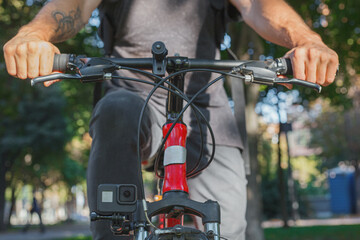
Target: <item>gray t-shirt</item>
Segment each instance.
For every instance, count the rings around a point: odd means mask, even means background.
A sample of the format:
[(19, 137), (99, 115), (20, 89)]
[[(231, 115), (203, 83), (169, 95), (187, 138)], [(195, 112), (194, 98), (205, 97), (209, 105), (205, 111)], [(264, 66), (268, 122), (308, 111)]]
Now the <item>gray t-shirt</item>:
[[(219, 59), (220, 55), (215, 38), (215, 11), (209, 0), (125, 0), (119, 1), (109, 0), (103, 2), (99, 8), (103, 17), (101, 35), (110, 34), (113, 41), (111, 55), (115, 57), (131, 58), (140, 57), (152, 57), (151, 50), (152, 44), (157, 41), (164, 42), (169, 52), (168, 56), (172, 56), (177, 53), (185, 57), (207, 59)], [(243, 149), (241, 138), (229, 105), (227, 96), (223, 87), (223, 81), (218, 81), (198, 97), (195, 103), (209, 120), (214, 132), (217, 144), (238, 147)], [(185, 92), (190, 98), (205, 85), (220, 75), (205, 73), (186, 73)], [(152, 86), (134, 82), (121, 80), (108, 83), (107, 87), (120, 86), (127, 89), (143, 93), (149, 92)], [(190, 109), (184, 115), (184, 121), (188, 126), (189, 136), (198, 136), (199, 132), (194, 115)], [(166, 94), (165, 90), (158, 90), (154, 96), (165, 102)], [(144, 78), (141, 75), (129, 72), (119, 72), (122, 74), (131, 77)], [(158, 111), (165, 111), (163, 104), (159, 104)], [(210, 135), (206, 133), (207, 142), (211, 143)]]

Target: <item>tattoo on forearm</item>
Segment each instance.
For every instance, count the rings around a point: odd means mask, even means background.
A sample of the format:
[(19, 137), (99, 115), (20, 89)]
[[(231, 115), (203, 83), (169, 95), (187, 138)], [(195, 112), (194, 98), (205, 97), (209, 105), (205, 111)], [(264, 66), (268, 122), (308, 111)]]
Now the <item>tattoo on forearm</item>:
[(84, 24), (82, 21), (81, 15), (81, 11), (79, 7), (78, 6), (76, 10), (72, 10), (67, 14), (61, 11), (53, 11), (52, 13), (52, 17), (54, 18), (58, 25), (57, 29), (54, 31), (58, 34), (57, 35), (54, 40), (57, 41), (62, 41), (67, 39), (73, 36), (82, 28)]

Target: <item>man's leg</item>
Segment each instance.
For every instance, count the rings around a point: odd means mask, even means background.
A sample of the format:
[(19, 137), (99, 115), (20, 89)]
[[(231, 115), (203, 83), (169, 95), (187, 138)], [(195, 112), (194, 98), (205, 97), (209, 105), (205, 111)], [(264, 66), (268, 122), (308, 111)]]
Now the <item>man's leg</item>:
[[(246, 220), (245, 221), (246, 201), (246, 187), (247, 181), (245, 177), (244, 163), (239, 149), (234, 147), (222, 146), (217, 146), (214, 160), (200, 175), (188, 180), (190, 194), (190, 198), (197, 201), (203, 202), (209, 199), (214, 200), (219, 202), (221, 209), (221, 216), (220, 235), (228, 239), (235, 240), (244, 240), (245, 236)], [(201, 219), (196, 218), (197, 226), (202, 227)], [(212, 148), (212, 145), (207, 145), (208, 150)]]
[[(140, 177), (139, 175), (140, 163), (137, 159), (136, 149), (138, 121), (144, 100), (135, 93), (122, 89), (107, 93), (97, 104), (94, 110), (90, 124), (90, 133), (93, 139), (88, 167), (87, 179), (88, 189), (88, 196), (90, 211), (96, 211), (96, 198), (97, 188), (99, 184), (107, 183), (118, 184), (136, 184), (138, 187), (138, 198), (142, 198), (142, 191), (140, 188)], [(158, 125), (153, 123), (154, 114), (147, 107), (142, 124), (141, 139), (142, 159), (146, 159), (152, 155), (151, 151), (155, 151), (154, 148), (155, 142), (159, 142), (161, 138), (161, 129), (156, 129)], [(110, 223), (106, 221), (91, 222), (91, 228), (93, 235), (93, 239), (118, 239), (118, 237), (114, 237), (110, 229)]]

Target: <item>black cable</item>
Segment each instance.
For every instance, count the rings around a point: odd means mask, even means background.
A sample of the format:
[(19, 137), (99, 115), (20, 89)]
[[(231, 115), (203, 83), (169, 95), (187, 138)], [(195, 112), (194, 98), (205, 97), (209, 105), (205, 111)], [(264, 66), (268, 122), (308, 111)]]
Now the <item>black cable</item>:
[[(209, 129), (213, 144), (213, 148), (212, 153), (210, 159), (206, 165), (194, 173), (195, 169), (199, 166), (202, 157), (202, 148), (200, 152), (201, 154), (198, 161), (196, 166), (187, 174), (187, 177), (191, 177), (194, 176), (205, 169), (212, 161), (214, 157), (215, 149), (215, 140), (213, 132), (209, 123), (200, 110), (196, 109), (198, 108), (193, 105), (193, 102), (198, 95), (204, 91), (209, 87), (224, 77), (223, 75), (227, 75), (232, 76), (238, 78), (243, 78), (241, 76), (226, 72), (206, 69), (192, 69), (182, 70), (172, 74), (165, 78), (160, 77), (151, 73), (137, 69), (130, 68), (126, 67), (121, 67), (122, 69), (136, 71), (145, 75), (153, 77), (162, 80), (156, 84), (151, 83), (146, 81), (139, 81), (139, 79), (135, 79), (120, 77), (119, 78), (138, 81), (150, 84), (155, 86), (149, 94), (143, 107), (140, 118), (138, 129), (138, 158), (141, 162), (140, 149), (140, 142), (139, 144), (140, 135), (141, 123), (146, 106), (154, 92), (160, 87), (161, 88), (169, 90), (173, 92), (184, 100), (189, 102), (183, 109), (175, 121), (170, 128), (167, 135), (164, 138), (161, 144), (161, 149), (162, 149), (173, 128), (185, 111), (189, 106), (195, 107), (197, 113), (198, 112), (205, 122)], [(196, 71), (214, 72), (217, 73), (222, 74), (222, 75), (206, 85), (194, 95), (190, 102), (185, 95), (180, 95), (181, 91), (166, 80), (177, 75), (188, 72), (194, 72)], [(159, 178), (164, 178), (158, 174), (159, 154), (156, 159), (155, 164), (155, 173)], [(171, 86), (179, 92), (172, 91), (172, 89), (161, 86), (165, 82)], [(200, 147), (203, 147), (203, 136), (201, 136), (202, 143)], [(199, 126), (200, 132), (201, 130), (201, 126)], [(198, 117), (197, 119), (198, 123), (199, 121)], [(142, 173), (139, 174), (142, 176)]]
[[(162, 149), (164, 145), (172, 130), (175, 126), (176, 122), (177, 123), (184, 112), (200, 93), (207, 89), (210, 86), (224, 77), (223, 75), (231, 75), (237, 78), (244, 78), (244, 77), (237, 75), (233, 75), (232, 73), (228, 73), (220, 71), (205, 69), (189, 69), (180, 71), (177, 72), (172, 74), (167, 77), (168, 78), (187, 72), (201, 71), (214, 72), (224, 74), (207, 85), (197, 92), (183, 110), (179, 113), (179, 115), (172, 125), (168, 131), (167, 135), (164, 138), (161, 144)], [(195, 172), (191, 171), (192, 172), (191, 174), (187, 174), (187, 177), (191, 177), (194, 176), (205, 169), (213, 160), (215, 152), (215, 139), (211, 126), (208, 125), (209, 124), (207, 120), (205, 122), (209, 127), (209, 129), (213, 145), (211, 157), (207, 164), (202, 168)], [(154, 165), (156, 175), (161, 178), (162, 176), (158, 175), (159, 157), (158, 155), (157, 157)]]
[[(180, 92), (176, 92), (175, 90), (169, 88), (162, 85), (156, 86), (158, 84), (144, 80), (134, 78), (118, 76), (113, 76), (114, 79), (121, 79), (133, 81), (147, 84), (155, 86), (157, 88), (159, 87), (168, 91), (170, 91), (183, 99), (188, 102), (189, 100), (185, 95), (181, 95), (181, 91), (175, 86), (172, 84), (168, 82), (167, 83), (171, 86), (177, 89)], [(138, 160), (141, 164), (140, 149), (140, 143), (139, 130), (138, 132), (137, 151), (138, 156)], [(140, 167), (138, 173), (141, 180), (140, 182), (143, 193), (144, 197), (145, 195), (142, 177), (142, 172)], [(205, 120), (207, 119), (205, 117), (196, 106), (192, 105), (193, 109)], [(200, 130), (201, 140), (203, 144), (203, 141), (202, 130)], [(203, 150), (201, 147), (200, 152), (200, 157), (199, 157), (201, 160)], [(139, 122), (139, 124), (142, 120), (143, 116), (141, 114)], [(196, 117), (198, 122), (199, 122), (198, 116), (199, 115), (195, 114)], [(141, 127), (141, 124), (140, 124), (140, 128), (138, 125), (138, 131)], [(144, 109), (147, 107), (145, 106), (142, 108)]]
[[(180, 112), (178, 116), (175, 120), (172, 125), (169, 129), (161, 144), (162, 146), (164, 145), (166, 140), (169, 136), (172, 130), (175, 126), (175, 125), (179, 120), (182, 115), (189, 106), (196, 98), (196, 97), (210, 86), (216, 82), (223, 78), (223, 76), (220, 76), (208, 84), (196, 93), (187, 104)], [(194, 176), (206, 168), (213, 160), (215, 153), (215, 141), (214, 134), (211, 128), (209, 130), (212, 137), (212, 147), (213, 145), (212, 153), (210, 159), (206, 165), (202, 168), (197, 171), (194, 172), (194, 173), (187, 175), (187, 177), (191, 177)]]
[[(197, 174), (201, 172), (205, 169), (210, 165), (214, 158), (215, 152), (215, 141), (212, 146), (212, 153), (210, 159), (205, 166), (193, 173), (190, 177), (196, 176)], [(202, 91), (206, 90), (206, 89), (221, 79), (225, 77), (223, 76), (221, 76), (204, 86), (205, 87), (198, 92)], [(243, 77), (237, 76), (237, 78), (245, 78)], [(189, 105), (186, 105), (184, 108), (186, 109)], [(196, 97), (194, 94), (194, 96), (191, 100), (195, 97)]]
[[(167, 88), (162, 85), (156, 86), (159, 84), (157, 84), (143, 80), (132, 78), (126, 77), (116, 76), (117, 79), (123, 79), (140, 82), (148, 84), (153, 85), (155, 86), (153, 90), (155, 90), (153, 92), (159, 87), (167, 90), (172, 92), (183, 99), (184, 100), (188, 102), (189, 100), (185, 94), (181, 95), (182, 92), (175, 86), (166, 80), (165, 82), (174, 88), (177, 92), (169, 88)], [(200, 150), (200, 154), (198, 158), (197, 165), (195, 166), (199, 165), (203, 155), (203, 152), (204, 138), (198, 114), (199, 114), (201, 118), (205, 121), (207, 121), (205, 117), (202, 113), (195, 105), (191, 104), (192, 109), (194, 110), (196, 119), (200, 130), (201, 145)], [(143, 118), (143, 114), (149, 100), (152, 94), (152, 93), (150, 94), (149, 94), (147, 99), (143, 107), (139, 122), (138, 130), (137, 151), (138, 161), (142, 162), (141, 161), (140, 152), (140, 137), (139, 133), (140, 133), (139, 129), (141, 129), (141, 123)], [(155, 78), (162, 79), (162, 78), (145, 71), (140, 70), (126, 67), (121, 68), (123, 69), (135, 71), (136, 71), (145, 75), (148, 75)], [(158, 170), (156, 168), (155, 173), (157, 177), (164, 178), (158, 174)], [(163, 147), (163, 145), (161, 145), (161, 149), (160, 153), (162, 151)], [(206, 125), (211, 128), (210, 123)], [(160, 154), (156, 155), (160, 157)], [(142, 172), (141, 175), (142, 177)]]
[[(221, 73), (222, 75), (209, 83), (202, 88), (196, 93), (182, 110), (179, 114), (179, 116), (177, 117), (168, 131), (167, 135), (164, 138), (161, 145), (163, 146), (164, 145), (166, 140), (170, 134), (175, 125), (179, 120), (182, 115), (185, 111), (196, 98), (199, 94), (206, 90), (209, 87), (218, 81), (224, 78), (224, 75), (228, 75), (243, 79), (245, 77), (241, 76), (232, 74), (233, 71), (229, 73), (224, 72), (220, 71), (205, 69), (189, 69), (185, 70), (179, 71), (168, 76), (168, 78), (181, 74), (185, 72), (203, 71)], [(190, 175), (187, 175), (187, 177), (191, 177), (196, 175), (203, 170), (208, 167), (213, 160), (215, 153), (215, 140), (213, 132), (211, 128), (211, 126), (209, 129), (212, 140), (213, 146), (211, 155), (210, 159), (206, 165), (202, 168), (195, 172)], [(159, 161), (157, 157), (156, 162)]]
[[(179, 92), (177, 93), (181, 93), (180, 89), (179, 89), (175, 86), (166, 80), (169, 79), (174, 75), (170, 75), (166, 78), (164, 78), (159, 82), (157, 83), (155, 87), (151, 90), (146, 99), (141, 112), (140, 115), (140, 119), (138, 129), (138, 146), (139, 144), (139, 139), (140, 133), (141, 123), (145, 109), (151, 97), (156, 90), (165, 82), (171, 86)], [(204, 115), (202, 113), (195, 105), (191, 104), (192, 108), (197, 110), (197, 114), (195, 114), (200, 131), (201, 144), (200, 155), (197, 162), (200, 163), (201, 160), (203, 155), (204, 136), (203, 135), (202, 130), (199, 119), (197, 115), (198, 113), (202, 117), (205, 122), (207, 122), (207, 126), (211, 129), (211, 127)], [(158, 154), (155, 161), (154, 166), (154, 171), (156, 176), (162, 179), (164, 177), (160, 175), (158, 170), (159, 168), (159, 162), (160, 154)], [(160, 152), (162, 152), (164, 148), (165, 143), (169, 135), (167, 135), (163, 140), (161, 144)], [(180, 96), (182, 99), (188, 102), (189, 100), (185, 94), (182, 96), (181, 94)], [(138, 159), (140, 155), (139, 147), (138, 150)], [(168, 132), (170, 133), (172, 129), (173, 128)], [(176, 124), (176, 122), (173, 123)]]
[[(204, 142), (204, 137), (202, 132), (202, 128), (199, 120), (197, 116), (197, 121), (200, 132), (201, 143), (200, 148), (200, 154), (194, 168), (188, 173), (186, 175), (187, 177), (194, 172), (201, 162), (203, 154)], [(178, 117), (172, 124), (172, 125), (168, 131), (167, 135), (164, 137), (162, 142), (160, 146), (161, 146), (160, 152), (164, 151), (165, 142), (166, 142), (172, 130), (183, 114), (185, 112), (181, 112)], [(155, 160), (154, 165), (154, 171), (157, 177), (163, 179), (164, 177), (159, 174), (159, 172), (160, 154), (158, 154)], [(199, 111), (199, 113), (202, 117), (209, 130), (211, 133), (212, 140), (214, 143), (215, 139), (215, 138), (211, 127), (207, 119), (203, 116), (202, 112)], [(182, 71), (179, 71), (169, 75), (168, 77), (164, 78), (164, 80), (169, 79), (177, 75), (179, 75), (186, 72), (195, 72), (192, 70), (186, 70)], [(152, 94), (151, 92), (149, 95)]]
[[(191, 108), (193, 109), (200, 132), (201, 145), (200, 146), (200, 153), (197, 161), (195, 167), (187, 174), (191, 174), (200, 164), (203, 155), (204, 143), (204, 136), (198, 114), (199, 114), (201, 118), (205, 121), (208, 128), (212, 128), (211, 127), (206, 118), (202, 113), (195, 105), (191, 104)], [(139, 72), (144, 75), (153, 77), (158, 79), (162, 82), (164, 82), (175, 89), (180, 94), (176, 94), (184, 100), (188, 102), (189, 100), (187, 96), (179, 89), (171, 83), (166, 80), (178, 74), (171, 74), (166, 78), (164, 79), (160, 77), (149, 72), (133, 68), (127, 67), (122, 67), (122, 69)], [(137, 151), (138, 161), (141, 161), (140, 154), (140, 130), (144, 112), (147, 105), (153, 93), (157, 90), (159, 86), (164, 86), (160, 83), (153, 85), (155, 86), (149, 94), (145, 102), (140, 115), (139, 120), (138, 130), (137, 147)], [(159, 175), (158, 171), (160, 154), (164, 148), (164, 144), (161, 143), (159, 153), (156, 158), (154, 165), (154, 171), (156, 176), (163, 179), (163, 176)], [(168, 87), (167, 90), (171, 90)], [(165, 142), (167, 139), (165, 137)], [(178, 95), (181, 94), (183, 95)]]
[[(212, 73), (217, 73), (219, 74), (232, 76), (236, 78), (244, 78), (237, 75), (234, 75), (228, 72), (219, 71), (215, 70), (207, 69), (187, 69), (185, 70), (176, 72), (170, 76), (172, 77), (185, 72), (206, 71), (208, 71)], [(198, 172), (199, 171), (194, 171), (200, 166), (201, 160), (203, 153), (203, 144), (202, 129), (199, 125), (201, 141), (201, 146), (200, 155), (198, 160), (193, 168), (189, 172), (188, 171), (186, 176), (189, 177), (195, 176)], [(215, 143), (215, 138), (211, 127), (207, 120), (208, 119), (204, 119), (207, 126), (210, 132), (213, 145), (214, 147)], [(155, 163), (155, 169), (157, 173), (159, 163), (159, 157), (157, 157)], [(215, 149), (213, 146), (213, 150), (211, 156), (213, 157), (208, 161), (212, 162), (215, 151)], [(165, 144), (160, 144), (162, 145), (161, 151), (163, 151), (164, 145)], [(164, 143), (165, 143), (166, 139), (168, 138), (169, 134), (163, 139), (165, 139)], [(170, 133), (173, 128), (173, 125), (169, 130)], [(175, 124), (179, 120), (177, 119), (173, 124)], [(156, 177), (161, 177), (163, 176), (159, 176), (158, 173)], [(210, 164), (206, 164), (206, 168), (208, 165)], [(205, 169), (204, 167), (201, 171)], [(179, 114), (180, 116), (183, 114)]]

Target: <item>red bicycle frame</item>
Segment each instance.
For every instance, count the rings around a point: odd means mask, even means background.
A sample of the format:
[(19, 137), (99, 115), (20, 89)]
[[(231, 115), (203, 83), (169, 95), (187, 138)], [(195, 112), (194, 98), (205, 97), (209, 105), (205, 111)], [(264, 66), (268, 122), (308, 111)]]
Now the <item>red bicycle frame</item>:
[[(186, 146), (187, 128), (180, 118), (180, 121), (176, 123), (174, 121), (183, 107), (183, 99), (169, 91), (168, 95), (167, 114), (167, 121), (162, 128), (164, 138), (168, 133), (173, 124), (175, 124), (168, 137), (165, 143), (164, 162), (164, 178), (162, 191), (164, 196), (170, 192), (183, 192), (189, 194), (186, 176)], [(168, 215), (164, 215), (165, 219), (162, 220), (165, 224), (165, 227), (173, 227), (176, 225), (183, 225), (183, 215), (181, 214), (174, 217)], [(179, 75), (169, 80), (173, 84), (181, 90), (183, 90), (184, 82), (184, 75)]]

